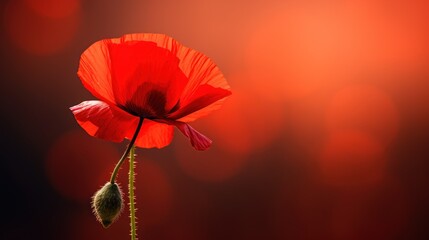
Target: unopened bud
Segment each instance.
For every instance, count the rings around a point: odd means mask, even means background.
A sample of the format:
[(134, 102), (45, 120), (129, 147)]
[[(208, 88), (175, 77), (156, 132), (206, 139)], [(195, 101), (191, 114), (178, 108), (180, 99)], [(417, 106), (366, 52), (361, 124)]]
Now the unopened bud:
[(92, 207), (95, 215), (97, 219), (103, 226), (105, 228), (109, 227), (119, 216), (123, 207), (122, 193), (119, 187), (116, 183), (107, 182), (101, 189), (97, 191), (93, 197)]

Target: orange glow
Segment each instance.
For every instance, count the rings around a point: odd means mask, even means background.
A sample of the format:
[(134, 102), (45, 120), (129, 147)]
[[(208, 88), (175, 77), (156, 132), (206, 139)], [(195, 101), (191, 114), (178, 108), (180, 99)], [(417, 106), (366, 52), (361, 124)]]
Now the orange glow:
[(429, 47), (426, 43), (429, 37), (428, 33), (429, 27), (427, 23), (427, 12), (429, 8), (427, 1), (415, 1), (407, 3), (399, 1), (366, 1), (356, 10), (356, 3), (350, 4), (350, 10), (356, 20), (356, 26), (359, 30), (358, 40), (360, 45), (359, 52), (359, 66), (368, 70), (386, 72), (386, 70), (392, 72), (398, 72), (409, 71), (424, 62), (429, 51)]
[(80, 0), (24, 0), (27, 5), (35, 12), (40, 15), (51, 18), (61, 18), (70, 16), (76, 13), (80, 8)]
[[(291, 100), (301, 98), (310, 95), (322, 82), (325, 77), (321, 72), (325, 72), (325, 61), (319, 58), (323, 55), (321, 53), (317, 58), (314, 54), (313, 49), (321, 49), (316, 45), (318, 41), (311, 37), (311, 41), (303, 42), (306, 39), (302, 35), (301, 25), (303, 16), (293, 11), (289, 7), (280, 11), (270, 12), (268, 16), (263, 16), (256, 25), (246, 45), (245, 51), (245, 66), (252, 77), (248, 80), (257, 82), (264, 85), (263, 91), (270, 92), (271, 97), (283, 100)], [(319, 26), (314, 26), (315, 29), (319, 29)]]
[(345, 88), (337, 92), (332, 99), (326, 113), (326, 125), (329, 131), (357, 130), (371, 134), (384, 144), (390, 142), (397, 134), (399, 122), (398, 112), (395, 105), (389, 96), (381, 90), (369, 85), (353, 85)]
[(356, 187), (361, 186), (367, 187), (376, 185), (383, 181), (385, 173), (385, 166), (386, 160), (384, 154), (383, 148), (379, 142), (370, 135), (360, 132), (348, 131), (350, 132), (337, 132), (333, 134), (328, 138), (320, 156), (320, 171), (322, 180), (329, 185), (342, 187), (343, 186), (348, 187), (352, 186)]
[(245, 67), (249, 70), (256, 81), (265, 82), (272, 95), (284, 100), (298, 99), (312, 95), (320, 86), (354, 79), (358, 76), (364, 76), (368, 74), (392, 72), (406, 72), (423, 63), (428, 52), (429, 48), (427, 44), (429, 27), (424, 20), (424, 12), (418, 8), (428, 9), (428, 4), (421, 6), (413, 6), (411, 11), (403, 11), (376, 1), (347, 1), (338, 3), (328, 2), (321, 2), (315, 5), (302, 2), (275, 5), (275, 9), (270, 9), (259, 16), (255, 17), (245, 49)]
[(4, 21), (7, 35), (13, 43), (23, 50), (36, 55), (48, 55), (56, 53), (68, 46), (73, 39), (77, 31), (80, 19), (78, 13), (62, 18), (56, 18), (54, 19), (39, 15), (21, 1), (21, 0), (17, 1), (10, 1), (6, 7), (4, 17)]
[(52, 185), (56, 191), (65, 197), (85, 203), (89, 202), (92, 196), (103, 184), (109, 180), (110, 175), (115, 163), (120, 158), (119, 154), (113, 146), (106, 142), (91, 138), (81, 130), (75, 130), (67, 133), (57, 139), (51, 147), (46, 158), (45, 167), (47, 175)]

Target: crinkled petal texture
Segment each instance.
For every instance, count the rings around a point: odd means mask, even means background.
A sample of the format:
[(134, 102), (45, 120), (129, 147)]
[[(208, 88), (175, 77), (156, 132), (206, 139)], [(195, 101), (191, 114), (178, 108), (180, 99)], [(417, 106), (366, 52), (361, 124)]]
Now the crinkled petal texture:
[(113, 93), (117, 104), (128, 111), (143, 117), (156, 118), (164, 117), (166, 113), (172, 110), (179, 100), (181, 93), (186, 85), (188, 80), (178, 66), (179, 59), (168, 50), (157, 46), (154, 42), (135, 41), (125, 44), (109, 44), (109, 50), (111, 58), (111, 68)]
[[(192, 49), (186, 47), (179, 43), (175, 40), (163, 34), (128, 34), (119, 39), (114, 39), (113, 42), (120, 43), (138, 41), (145, 41), (154, 42), (157, 46), (170, 50), (179, 60), (179, 67), (188, 79), (188, 81), (180, 96), (179, 106), (176, 112), (169, 114), (169, 118), (177, 119), (183, 122), (189, 122), (206, 115), (219, 108), (227, 96), (231, 94), (229, 86), (219, 68), (205, 55)], [(204, 94), (208, 95), (208, 97), (200, 98)], [(182, 107), (186, 110), (181, 110)]]
[[(113, 105), (109, 105), (103, 101), (86, 101), (70, 108), (78, 123), (89, 135), (110, 141), (116, 142), (120, 142), (125, 138), (131, 139), (138, 124), (139, 118), (124, 111)], [(145, 119), (135, 143), (136, 146), (144, 148), (151, 148), (155, 147), (160, 148), (167, 146), (171, 141), (173, 137), (173, 127), (164, 123), (160, 123)]]
[[(160, 34), (129, 34), (120, 38), (103, 40), (95, 43), (82, 54), (78, 74), (85, 87), (95, 96), (110, 106), (116, 106), (115, 111), (122, 110), (121, 114), (115, 113), (111, 125), (122, 124), (122, 118), (115, 119), (125, 112), (130, 116), (146, 118), (136, 145), (145, 147), (166, 145), (171, 141), (172, 130), (170, 125), (174, 125), (191, 140), (195, 148), (204, 148), (209, 141), (197, 134), (192, 134), (196, 131), (181, 124), (172, 124), (176, 121), (180, 123), (189, 122), (203, 116), (220, 107), (225, 98), (231, 94), (230, 89), (224, 77), (216, 65), (205, 55), (182, 45), (170, 37)], [(118, 127), (123, 136), (129, 138), (135, 129), (137, 118), (133, 118), (133, 122), (127, 121), (127, 125)], [(161, 137), (143, 136), (145, 130), (158, 133)], [(118, 135), (105, 137), (105, 139), (119, 141)], [(103, 132), (99, 123), (97, 131)], [(207, 142), (199, 146), (196, 142)], [(86, 130), (90, 133), (93, 129)]]
[(166, 117), (186, 122), (192, 121), (209, 113), (219, 107), (225, 98), (231, 94), (230, 88), (218, 67), (206, 55), (186, 47), (166, 35), (160, 34), (129, 34), (120, 38), (103, 40), (95, 43), (82, 54), (78, 74), (85, 87), (96, 97), (108, 103), (113, 103), (135, 115), (139, 113), (157, 115), (151, 117)]

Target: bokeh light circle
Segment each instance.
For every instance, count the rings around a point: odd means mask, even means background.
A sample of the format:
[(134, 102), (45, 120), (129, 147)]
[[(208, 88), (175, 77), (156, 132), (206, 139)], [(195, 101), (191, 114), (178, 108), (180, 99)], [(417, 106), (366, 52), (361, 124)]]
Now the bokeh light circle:
[(7, 36), (15, 45), (29, 53), (37, 55), (50, 55), (58, 52), (62, 50), (70, 44), (77, 32), (80, 21), (80, 12), (77, 11), (70, 15), (60, 18), (50, 18), (39, 14), (22, 0), (15, 1), (9, 1), (5, 8), (4, 17), (4, 22)]
[(353, 131), (344, 131), (331, 134), (326, 141), (320, 155), (319, 163), (321, 180), (328, 185), (342, 187), (369, 187), (376, 186), (384, 181), (387, 160), (383, 146), (373, 137), (363, 132)]
[[(143, 156), (137, 155), (135, 162), (135, 185), (136, 207), (138, 208), (137, 215), (138, 221), (144, 229), (160, 225), (166, 220), (170, 213), (173, 205), (173, 196), (174, 198), (172, 187), (170, 181), (162, 168), (154, 160), (147, 159)], [(118, 178), (118, 182), (123, 183), (125, 189), (128, 187), (128, 168), (129, 164), (126, 161)], [(129, 198), (125, 197), (127, 203)], [(129, 192), (126, 189), (125, 192)]]
[(116, 149), (109, 143), (89, 136), (80, 129), (68, 132), (61, 136), (53, 143), (48, 152), (45, 163), (46, 173), (54, 189), (63, 196), (72, 200), (84, 203), (89, 203), (92, 195), (103, 185), (109, 180), (111, 171), (118, 160), (120, 156)]
[(205, 122), (206, 130), (217, 138), (215, 144), (232, 153), (245, 155), (265, 148), (278, 138), (281, 133), (280, 129), (284, 126), (285, 120), (280, 102), (271, 99), (272, 93), (264, 87), (268, 84), (263, 81), (248, 83), (250, 75), (244, 73), (227, 76), (228, 80), (234, 84), (233, 96), (228, 99), (219, 111), (213, 113)]
[(371, 85), (351, 85), (340, 90), (333, 96), (329, 105), (326, 111), (326, 127), (329, 132), (353, 130), (363, 131), (376, 137), (381, 143), (386, 144), (392, 141), (397, 134), (399, 125), (399, 114), (395, 104), (389, 96), (381, 90)]
[(246, 164), (249, 155), (258, 151), (262, 151), (268, 147), (275, 141), (281, 137), (281, 130), (285, 123), (285, 118), (281, 110), (282, 104), (277, 99), (273, 99), (270, 91), (265, 88), (266, 82), (262, 81), (254, 81), (250, 83), (248, 81), (251, 76), (246, 72), (231, 74), (226, 77), (233, 86), (233, 96), (227, 99), (220, 110), (213, 112), (210, 116), (205, 119), (191, 124), (197, 129), (213, 140), (213, 144), (212, 149), (201, 153), (193, 150), (189, 146), (189, 142), (177, 139), (175, 143), (175, 151), (178, 161), (184, 172), (193, 177), (200, 180), (212, 182), (219, 182), (224, 181), (239, 173)]
[(39, 15), (51, 18), (61, 18), (70, 16), (77, 13), (80, 9), (80, 4), (81, 4), (80, 0), (24, 0), (25, 4), (35, 12)]

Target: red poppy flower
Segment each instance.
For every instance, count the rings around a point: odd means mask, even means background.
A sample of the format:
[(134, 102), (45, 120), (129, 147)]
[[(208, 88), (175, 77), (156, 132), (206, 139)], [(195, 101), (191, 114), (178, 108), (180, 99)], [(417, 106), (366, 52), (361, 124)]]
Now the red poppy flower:
[(195, 130), (188, 123), (220, 107), (224, 99), (231, 94), (230, 89), (224, 77), (216, 65), (205, 55), (182, 45), (168, 36), (159, 34), (130, 34), (119, 38), (102, 40), (95, 43), (82, 54), (78, 71), (78, 75), (85, 87), (96, 97), (101, 100), (86, 101), (70, 108), (80, 126), (90, 135), (110, 141), (119, 142), (126, 138), (131, 139), (141, 119), (145, 119), (135, 142), (136, 146), (144, 148), (161, 148), (166, 146), (172, 141), (174, 125), (190, 140), (193, 147), (198, 150), (205, 150), (210, 146), (211, 140)]

